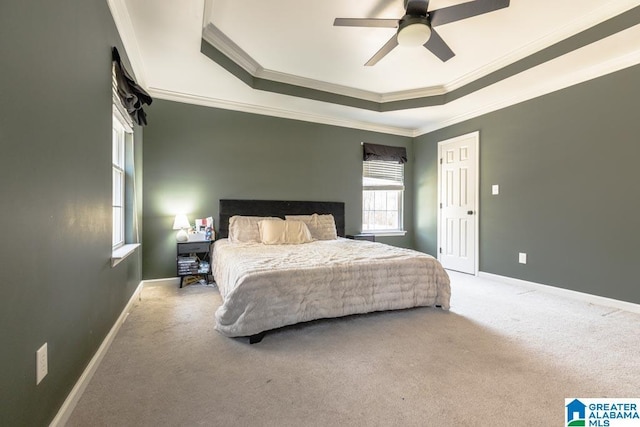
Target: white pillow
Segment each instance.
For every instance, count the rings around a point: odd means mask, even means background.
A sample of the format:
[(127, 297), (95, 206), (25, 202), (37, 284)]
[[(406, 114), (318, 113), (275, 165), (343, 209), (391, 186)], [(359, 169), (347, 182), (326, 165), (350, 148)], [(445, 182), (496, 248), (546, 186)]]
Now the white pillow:
[(229, 229), (228, 238), (230, 242), (239, 243), (239, 242), (246, 243), (261, 243), (260, 235), (260, 231), (258, 227), (258, 223), (263, 220), (275, 220), (284, 222), (282, 219), (274, 217), (264, 217), (242, 216), (232, 216), (229, 220)]
[(298, 244), (307, 243), (313, 241), (311, 234), (307, 226), (301, 221), (293, 221), (289, 220), (285, 221), (279, 220), (263, 220), (258, 223), (258, 227), (260, 231), (261, 242), (268, 245), (281, 244)]
[(284, 217), (288, 220), (296, 220), (304, 222), (308, 227), (312, 237), (316, 240), (333, 240), (337, 239), (337, 233), (334, 216), (331, 214), (320, 214), (315, 213), (312, 215), (288, 215)]

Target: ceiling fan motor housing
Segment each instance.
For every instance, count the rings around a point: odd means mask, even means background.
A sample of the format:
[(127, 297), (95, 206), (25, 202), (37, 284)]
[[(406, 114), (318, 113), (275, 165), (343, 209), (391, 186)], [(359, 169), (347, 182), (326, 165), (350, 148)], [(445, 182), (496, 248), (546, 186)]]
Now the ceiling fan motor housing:
[(399, 21), (397, 36), (398, 44), (402, 46), (422, 46), (428, 41), (431, 35), (431, 29), (429, 23), (429, 19), (425, 16), (405, 15)]

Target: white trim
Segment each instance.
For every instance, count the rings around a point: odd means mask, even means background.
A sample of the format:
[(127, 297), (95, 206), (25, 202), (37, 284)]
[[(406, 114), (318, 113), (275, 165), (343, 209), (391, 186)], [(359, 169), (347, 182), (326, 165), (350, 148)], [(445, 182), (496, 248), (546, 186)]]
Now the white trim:
[(476, 157), (475, 192), (475, 202), (474, 206), (475, 218), (475, 243), (474, 276), (477, 276), (479, 271), (479, 253), (480, 249), (479, 242), (480, 241), (479, 226), (480, 206), (479, 208), (480, 198), (479, 190), (480, 182), (480, 135), (479, 131), (475, 131), (469, 133), (438, 142), (437, 175), (437, 229), (437, 243), (436, 254), (439, 261), (441, 260), (441, 254), (440, 250), (441, 246), (440, 238), (441, 232), (441, 210), (440, 206), (442, 202), (441, 187), (442, 162), (439, 160), (443, 158), (442, 153), (442, 145), (452, 143), (464, 138), (474, 137)]
[(383, 103), (410, 100), (415, 99), (426, 98), (435, 96), (444, 95), (452, 90), (443, 85), (435, 86), (391, 92), (379, 94), (379, 102)]
[(210, 44), (247, 72), (253, 77), (307, 88), (379, 103), (398, 101), (445, 94), (447, 90), (444, 86), (440, 86), (407, 90), (385, 93), (379, 93), (291, 74), (265, 68), (254, 59), (212, 23), (210, 22), (204, 26), (201, 38)]
[(533, 290), (570, 298), (588, 303), (610, 307), (634, 313), (640, 314), (640, 304), (605, 297), (553, 286), (494, 274), (485, 272), (479, 272), (478, 275), (480, 277), (497, 281), (512, 285), (524, 287)]
[(141, 281), (116, 321), (98, 349), (78, 380), (49, 426), (52, 427), (64, 426), (67, 422), (83, 393), (97, 369), (122, 325), (125, 321), (135, 300), (140, 294), (144, 286), (144, 281)]
[(407, 232), (406, 230), (400, 230), (386, 231), (366, 230), (368, 231), (363, 231), (359, 234), (369, 235), (373, 235), (377, 237), (386, 237), (405, 236)]
[(208, 97), (153, 87), (149, 87), (147, 91), (154, 97), (167, 100), (191, 104), (290, 119), (383, 133), (414, 138), (458, 123), (532, 99), (633, 66), (640, 63), (640, 49), (627, 55), (610, 60), (565, 76), (561, 78), (554, 78), (541, 85), (533, 85), (532, 89), (523, 91), (514, 96), (507, 95), (500, 101), (488, 104), (484, 104), (479, 108), (467, 111), (466, 113), (417, 128), (408, 128), (382, 125), (373, 123), (312, 114), (238, 102)]
[(146, 74), (140, 48), (135, 35), (135, 31), (126, 4), (126, 0), (107, 0), (108, 5), (110, 10), (130, 63), (131, 63), (132, 71), (135, 76), (137, 82), (141, 87), (146, 88)]
[(173, 91), (152, 87), (148, 89), (149, 94), (156, 98), (196, 105), (211, 107), (277, 117), (303, 121), (364, 130), (409, 137), (415, 137), (415, 132), (411, 129), (381, 125), (368, 122), (364, 122), (352, 120), (346, 120), (338, 118), (282, 109), (213, 98), (181, 92)]
[(137, 248), (142, 244), (137, 243), (135, 244), (126, 244), (119, 247), (113, 250), (111, 258), (112, 263), (112, 267), (114, 267), (129, 256)]
[(429, 87), (383, 93), (379, 93), (290, 74), (264, 68), (248, 53), (239, 47), (236, 43), (213, 24), (212, 0), (205, 0), (202, 38), (213, 46), (254, 77), (261, 78), (327, 92), (349, 96), (365, 100), (381, 103), (400, 101), (446, 94), (462, 87), (553, 45), (637, 6), (637, 0), (617, 0), (609, 2), (573, 21), (569, 22), (559, 29), (536, 40), (496, 60), (445, 84)]
[(211, 23), (209, 23), (203, 28), (202, 35), (202, 39), (206, 41), (221, 52), (236, 64), (255, 77), (257, 73), (263, 69), (263, 67), (227, 36), (224, 33)]
[(530, 56), (542, 50), (582, 32), (613, 17), (621, 14), (639, 5), (637, 0), (614, 0), (607, 2), (603, 2), (603, 5), (573, 21), (568, 22), (563, 26), (555, 31), (529, 43), (502, 57), (493, 62), (488, 64), (444, 85), (445, 92), (450, 92), (506, 67), (522, 59)]
[(495, 111), (560, 90), (628, 68), (640, 63), (640, 50), (615, 58), (611, 60), (597, 64), (591, 67), (583, 68), (576, 72), (568, 74), (564, 76), (547, 80), (544, 84), (538, 85), (536, 84), (530, 89), (518, 92), (515, 96), (510, 96), (507, 92), (505, 97), (497, 102), (482, 105), (480, 108), (468, 111), (463, 114), (440, 121), (414, 130), (414, 137), (419, 136)]
[(382, 102), (382, 97), (380, 94), (373, 92), (335, 84), (281, 72), (269, 69), (266, 69), (241, 48), (212, 23), (208, 23), (203, 29), (202, 38), (221, 52), (253, 77), (332, 93), (337, 94), (354, 97), (360, 99), (377, 102)]
[[(151, 94), (162, 99), (192, 104), (293, 119), (410, 137), (416, 137), (531, 99), (638, 64), (640, 60), (640, 51), (635, 52), (579, 71), (559, 79), (551, 79), (542, 85), (520, 93), (515, 96), (507, 96), (498, 102), (492, 103), (451, 118), (415, 128), (388, 126), (367, 122), (315, 115), (204, 97), (156, 88), (153, 92), (146, 85), (146, 74), (142, 56), (125, 0), (107, 0), (110, 9), (138, 83)], [(538, 50), (552, 45), (572, 34), (579, 32), (596, 24), (625, 12), (638, 5), (636, 0), (612, 0), (591, 13), (585, 15), (582, 19), (571, 22), (556, 32), (532, 43), (495, 62), (442, 86), (380, 94), (371, 92), (383, 102), (387, 102), (431, 96), (449, 92), (511, 63), (534, 53)], [(205, 0), (202, 33), (204, 39), (204, 30), (212, 21), (212, 0)], [(257, 63), (261, 73), (268, 74), (276, 71), (264, 69)], [(344, 91), (340, 90), (339, 94), (348, 95)]]
[(202, 24), (203, 32), (206, 27), (212, 20), (213, 16), (213, 0), (204, 0), (204, 11), (203, 15)]
[(363, 100), (376, 102), (378, 103), (383, 102), (383, 95), (378, 93), (341, 85), (331, 83), (294, 75), (267, 69), (262, 68), (256, 73), (255, 77), (263, 79), (287, 84), (330, 93), (340, 95), (351, 97)]
[[(123, 253), (127, 256), (135, 247), (128, 252), (126, 248), (121, 251), (119, 249), (125, 246), (126, 198), (125, 190), (126, 174), (125, 168), (127, 156), (126, 151), (130, 144), (133, 151), (133, 130), (130, 123), (123, 115), (118, 106), (122, 104), (114, 92), (114, 101), (112, 109), (112, 125), (113, 131), (117, 134), (115, 139), (112, 142), (112, 151), (118, 154), (119, 159), (112, 159), (112, 178), (114, 183), (116, 182), (115, 177), (118, 176), (120, 181), (119, 199), (114, 201), (113, 209), (120, 208), (120, 228), (112, 230), (113, 237), (118, 237), (118, 242), (112, 247), (112, 265), (113, 267), (125, 257), (113, 255)], [(115, 191), (115, 187), (111, 190)], [(118, 232), (118, 236), (114, 235)]]

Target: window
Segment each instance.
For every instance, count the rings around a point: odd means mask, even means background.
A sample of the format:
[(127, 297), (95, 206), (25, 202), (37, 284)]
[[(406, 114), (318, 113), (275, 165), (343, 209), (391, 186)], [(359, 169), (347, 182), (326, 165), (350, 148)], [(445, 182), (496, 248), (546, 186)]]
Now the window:
[(114, 103), (112, 122), (112, 245), (112, 266), (116, 265), (132, 253), (139, 245), (138, 240), (137, 217), (135, 183), (135, 175), (133, 153), (133, 129), (130, 121), (126, 120), (118, 108), (118, 105)]
[(134, 83), (132, 87), (128, 73), (121, 67), (119, 54), (114, 46), (113, 51), (112, 74), (112, 214), (112, 252), (111, 263), (114, 267), (130, 255), (139, 246), (138, 213), (137, 208), (136, 181), (137, 177), (135, 171), (133, 126), (134, 120), (146, 123), (145, 114), (140, 108), (133, 117), (125, 107), (124, 103), (131, 100), (125, 96), (120, 96), (118, 88), (119, 83), (126, 86), (122, 92), (126, 95), (132, 91), (137, 95), (145, 96), (141, 101), (150, 105), (151, 100), (145, 92)]
[(112, 192), (113, 196), (112, 201), (113, 206), (112, 219), (113, 223), (112, 232), (112, 248), (116, 249), (124, 245), (125, 239), (125, 149), (127, 137), (131, 135), (130, 128), (121, 120), (120, 115), (114, 112), (112, 122)]
[(403, 204), (404, 182), (404, 165), (394, 161), (369, 160), (363, 162), (363, 219), (362, 232), (383, 233), (403, 232)]

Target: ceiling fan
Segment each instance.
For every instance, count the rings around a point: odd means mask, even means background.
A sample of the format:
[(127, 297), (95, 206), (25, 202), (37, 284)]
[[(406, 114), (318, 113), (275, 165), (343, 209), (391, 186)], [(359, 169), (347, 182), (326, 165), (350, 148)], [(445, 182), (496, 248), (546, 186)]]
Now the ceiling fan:
[(336, 18), (333, 26), (367, 27), (398, 28), (397, 33), (377, 52), (367, 62), (364, 66), (373, 66), (398, 45), (415, 46), (422, 45), (444, 62), (456, 55), (432, 27), (446, 24), (508, 7), (511, 0), (476, 0), (435, 10), (428, 11), (429, 0), (404, 0), (406, 12), (404, 16), (398, 20), (394, 19), (359, 18)]

